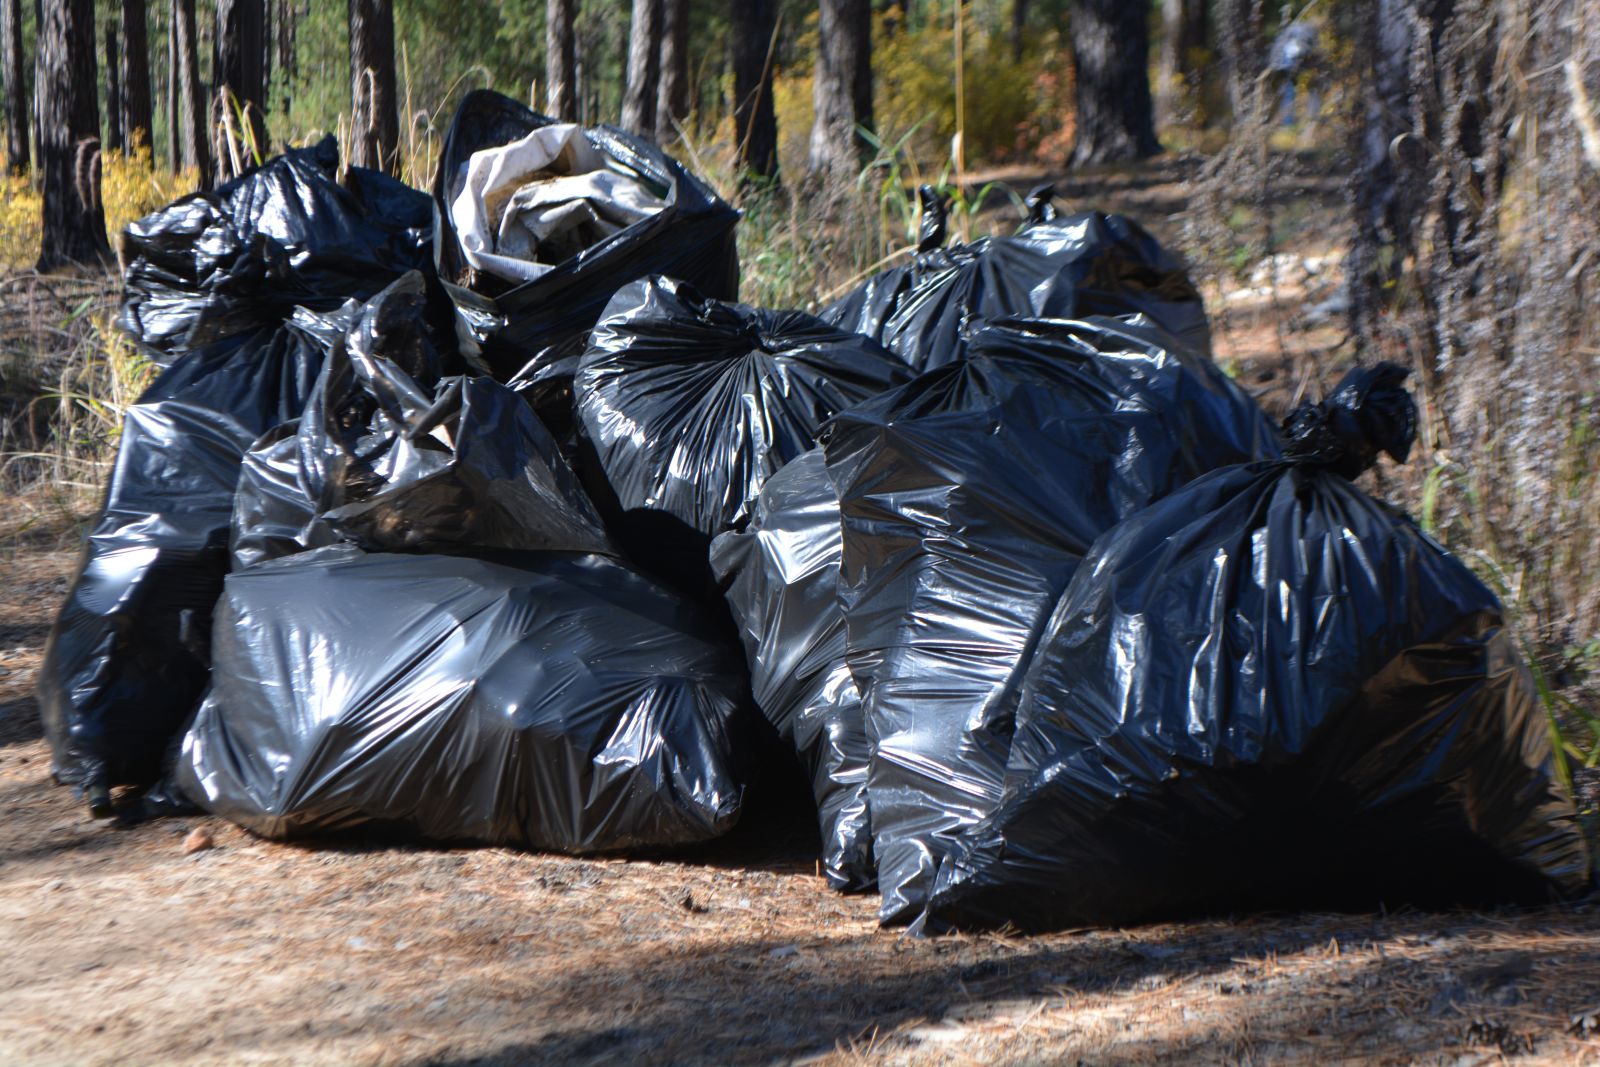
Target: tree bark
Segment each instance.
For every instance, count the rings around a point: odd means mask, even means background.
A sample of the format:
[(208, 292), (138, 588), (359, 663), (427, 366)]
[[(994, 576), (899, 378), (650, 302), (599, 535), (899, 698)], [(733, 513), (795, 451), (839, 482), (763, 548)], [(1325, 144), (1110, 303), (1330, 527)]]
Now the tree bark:
[(1013, 0), (1010, 36), (1010, 43), (1013, 61), (1020, 62), (1024, 54), (1026, 43), (1026, 32), (1029, 9), (1029, 0)]
[(396, 77), (394, 53), (394, 24), (392, 0), (349, 0), (349, 40), (352, 87), (352, 132), (349, 156), (350, 164), (380, 170), (392, 176), (398, 173), (398, 122)]
[(576, 48), (574, 22), (576, 0), (546, 0), (547, 111), (550, 116), (565, 122), (576, 122), (578, 117), (576, 62)]
[(1076, 78), (1077, 124), (1073, 163), (1079, 165), (1138, 160), (1162, 151), (1155, 134), (1148, 74), (1148, 26), (1145, 6), (1120, 0), (1080, 0), (1074, 6), (1071, 24), (1071, 42)]
[(22, 28), (21, 0), (0, 0), (0, 43), (6, 91), (7, 153), (7, 171), (14, 175), (26, 175), (30, 167), (30, 93), (27, 79)]
[(147, 10), (145, 0), (123, 0), (121, 7), (122, 53), (119, 106), (127, 147), (132, 151), (140, 145), (151, 147), (151, 132), (153, 124), (153, 111), (150, 79)]
[(40, 28), (39, 45), (43, 78), (39, 86), (42, 118), (39, 153), (43, 176), (42, 244), (37, 269), (43, 273), (71, 265), (107, 265), (112, 261), (99, 193), (99, 125), (93, 0), (49, 0)]
[(664, 145), (678, 138), (678, 125), (688, 116), (689, 72), (689, 0), (663, 0), (660, 57), (660, 80), (656, 108), (656, 140)]
[(772, 87), (773, 48), (777, 14), (776, 0), (731, 0), (731, 44), (734, 81), (734, 114), (739, 162), (746, 173), (765, 178), (774, 178), (778, 175), (777, 136)]
[(175, 3), (168, 6), (167, 29), (167, 65), (164, 73), (166, 90), (167, 146), (169, 170), (175, 174), (182, 166), (182, 151), (180, 143), (181, 123), (179, 84), (179, 56)]
[(283, 96), (281, 102), (281, 114), (286, 116), (290, 114), (292, 85), (298, 74), (296, 43), (296, 30), (298, 15), (298, 0), (280, 0), (277, 32), (278, 66), (282, 76)]
[(1260, 76), (1264, 68), (1263, 41), (1263, 0), (1219, 0), (1218, 20), (1219, 44), (1227, 76), (1230, 102), (1236, 127), (1247, 120), (1260, 102)]
[(109, 19), (105, 25), (105, 36), (107, 84), (106, 147), (111, 150), (122, 150), (124, 146), (122, 121), (120, 76), (121, 64), (118, 52), (118, 36), (117, 23)]
[(241, 111), (248, 126), (248, 142), (262, 155), (268, 154), (269, 146), (265, 124), (265, 89), (263, 81), (262, 55), (264, 32), (262, 0), (218, 0), (212, 71), (214, 84), (213, 111), (219, 150), (214, 161), (215, 181), (224, 181), (251, 165), (245, 150), (240, 150), (237, 167), (223, 140), (232, 127), (236, 141), (245, 139), (247, 132), (238, 125)]
[(633, 0), (627, 55), (627, 75), (621, 117), (621, 125), (631, 132), (651, 137), (655, 134), (659, 70), (661, 14), (662, 0)]
[(1195, 73), (1194, 61), (1196, 54), (1207, 48), (1209, 36), (1209, 14), (1207, 0), (1162, 0), (1162, 42), (1160, 54), (1159, 77), (1160, 113), (1168, 118), (1175, 113), (1180, 91), (1186, 87), (1189, 78)]
[(184, 165), (198, 170), (202, 186), (209, 187), (210, 163), (205, 92), (200, 76), (195, 0), (173, 0), (173, 15), (178, 56), (179, 110), (182, 120), (182, 142)]
[(872, 127), (870, 0), (820, 0), (819, 39), (813, 89), (814, 118), (809, 147), (809, 171), (840, 181), (853, 180), (859, 172), (868, 146), (858, 133), (858, 127)]

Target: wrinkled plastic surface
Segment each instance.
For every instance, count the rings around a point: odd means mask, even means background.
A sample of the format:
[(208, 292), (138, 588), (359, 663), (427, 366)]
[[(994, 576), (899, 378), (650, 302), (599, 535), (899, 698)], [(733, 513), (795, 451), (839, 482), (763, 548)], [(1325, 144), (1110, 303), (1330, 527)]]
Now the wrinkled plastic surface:
[(324, 319), (304, 312), (291, 323), (222, 342), (185, 355), (164, 372), (126, 412), (104, 507), (88, 539), (77, 578), (51, 631), (37, 694), (60, 781), (146, 784), (158, 776), (165, 746), (196, 706), (206, 682), (211, 613), (228, 567), (228, 528), (242, 454), (263, 431), (299, 413), (318, 374), (331, 338)]
[(729, 772), (727, 727), (744, 687), (742, 669), (681, 602), (608, 558), (564, 553), (500, 553), (487, 558), (377, 554), (341, 545), (275, 560), (230, 575), (216, 620), (214, 684), (185, 739), (176, 774), (183, 791), (204, 807), (266, 837), (294, 837), (375, 822), (402, 826), (421, 836), (583, 853), (700, 842), (729, 830), (739, 814), (742, 794)]
[(1363, 908), (1540, 900), (1583, 889), (1590, 865), (1571, 805), (1552, 772), (1544, 718), (1491, 591), (1407, 519), (1370, 499), (1343, 477), (1382, 449), (1403, 457), (1410, 443), (1410, 404), (1394, 367), (1355, 371), (1325, 404), (1289, 419), (1292, 459), (1217, 470), (1107, 532), (1076, 574), (1027, 670), (1001, 807), (944, 863), (930, 908), (930, 927), (1015, 925), (1025, 929), (1124, 923), (1196, 912), (1270, 906)]
[(1107, 528), (1207, 470), (1276, 453), (1275, 432), (1251, 399), (1206, 359), (1145, 322), (1099, 319), (990, 326), (974, 335), (968, 358), (925, 373), (910, 384), (848, 410), (831, 423), (824, 441), (828, 469), (841, 497), (843, 544), (841, 580), (850, 668), (862, 692), (872, 754), (868, 782), (883, 922), (907, 922), (922, 909), (941, 855), (998, 802), (1022, 667), (1057, 598), (1093, 541)]
[(1195, 353), (1209, 353), (1209, 328), (1202, 301), (1180, 260), (1163, 249), (1151, 235), (1127, 218), (1095, 211), (1057, 215), (1044, 189), (1031, 205), (1032, 217), (1016, 235), (991, 237), (947, 248), (936, 247), (944, 235), (943, 207), (925, 191), (922, 240), (913, 261), (881, 272), (821, 311), (823, 320), (875, 339), (918, 369), (934, 369), (962, 357), (970, 334), (984, 322), (1013, 317), (1075, 319), (1143, 314)]
[(617, 535), (635, 556), (665, 574), (705, 572), (709, 539), (747, 517), (750, 504), (776, 469), (812, 448), (820, 425), (844, 408), (910, 379), (910, 369), (874, 342), (799, 312), (763, 310), (706, 298), (687, 285), (661, 277), (635, 282), (617, 293), (593, 334), (576, 381), (578, 409), (586, 439), (591, 443), (621, 514)]
[(499, 279), (470, 275), (450, 214), (474, 152), (508, 144), (556, 122), (495, 91), (477, 90), (464, 97), (444, 141), (433, 192), (438, 217), (437, 258), (439, 272), (457, 305), (463, 331), (482, 347), (483, 357), (503, 380), (518, 374), (528, 382), (555, 379), (554, 396), (559, 397), (561, 380), (571, 380), (581, 348), (572, 345), (593, 327), (613, 295), (627, 283), (660, 273), (692, 284), (712, 298), (736, 299), (739, 277), (734, 231), (739, 215), (707, 185), (649, 141), (609, 126), (584, 129), (583, 136), (614, 172), (638, 180), (667, 206), (662, 210), (607, 237), (524, 284), (513, 286)]
[(341, 185), (337, 144), (331, 135), (311, 148), (293, 149), (218, 189), (186, 196), (129, 226), (123, 236), (126, 290), (118, 324), (158, 359), (167, 360), (233, 335), (280, 324), (299, 306), (333, 312), (348, 298), (368, 298), (408, 270), (432, 270), (432, 210), (428, 196), (378, 172), (352, 167)]
[(756, 704), (798, 756), (811, 778), (821, 831), (823, 871), (833, 888), (849, 891), (871, 888), (875, 881), (866, 781), (869, 752), (860, 694), (846, 663), (844, 617), (838, 601), (838, 578), (842, 549), (839, 504), (820, 449), (814, 449), (778, 470), (768, 481), (756, 501), (749, 526), (720, 535), (712, 544), (711, 564), (741, 633)]
[(484, 377), (443, 376), (448, 362), (432, 342), (423, 276), (411, 273), (361, 308), (349, 312), (349, 330), (332, 348), (303, 416), (260, 440), (245, 457), (235, 502), (232, 551), (236, 567), (345, 540), (371, 550), (428, 551), (452, 546), (610, 553), (610, 544), (598, 516), (550, 436), (524, 400), (508, 388)]

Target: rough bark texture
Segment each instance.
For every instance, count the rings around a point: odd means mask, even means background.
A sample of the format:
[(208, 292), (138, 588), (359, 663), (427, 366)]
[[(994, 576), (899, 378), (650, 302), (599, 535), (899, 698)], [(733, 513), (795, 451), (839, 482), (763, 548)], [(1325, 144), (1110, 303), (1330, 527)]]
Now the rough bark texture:
[(546, 15), (547, 99), (546, 110), (552, 117), (568, 122), (578, 121), (578, 107), (574, 19), (576, 0), (547, 0)]
[(661, 15), (662, 0), (633, 0), (627, 51), (627, 75), (621, 115), (622, 126), (631, 132), (651, 136), (655, 134), (659, 70)]
[(1162, 149), (1155, 135), (1148, 75), (1148, 24), (1144, 5), (1115, 0), (1082, 0), (1073, 7), (1071, 39), (1076, 78), (1077, 122), (1073, 163), (1078, 165), (1137, 160), (1157, 153)]
[(7, 168), (10, 174), (27, 175), (30, 165), (30, 95), (24, 56), (21, 9), (21, 0), (0, 0), (0, 61), (3, 65), (6, 92)]
[(740, 161), (746, 173), (767, 178), (776, 177), (778, 171), (776, 123), (772, 95), (772, 48), (777, 12), (776, 0), (731, 0), (731, 45), (734, 80), (735, 126)]
[(39, 94), (41, 102), (41, 133), (39, 152), (43, 180), (42, 245), (37, 267), (41, 272), (57, 270), (70, 265), (103, 265), (112, 261), (99, 194), (99, 125), (93, 0), (51, 0), (45, 7), (39, 37), (42, 77)]
[(868, 145), (858, 132), (858, 127), (872, 127), (870, 11), (870, 0), (821, 0), (817, 57), (813, 88), (814, 121), (810, 136), (808, 170), (838, 180), (851, 180), (859, 173)]
[(207, 185), (210, 172), (210, 161), (205, 90), (200, 75), (195, 0), (173, 0), (173, 16), (176, 29), (179, 76), (179, 110), (181, 114), (183, 159), (185, 166), (197, 169), (202, 185)]
[(348, 0), (349, 38), (353, 120), (349, 157), (350, 164), (380, 170), (391, 175), (398, 174), (398, 147), (399, 143), (393, 12), (392, 0)]
[(121, 9), (122, 52), (119, 105), (127, 145), (131, 149), (139, 145), (152, 146), (153, 112), (150, 73), (146, 0), (122, 0)]
[(121, 65), (118, 47), (118, 30), (116, 21), (108, 20), (104, 26), (107, 84), (106, 147), (111, 150), (120, 150), (124, 148), (122, 116), (120, 101), (121, 97), (120, 76)]
[(235, 175), (251, 164), (243, 146), (226, 152), (228, 132), (232, 128), (236, 146), (246, 140), (246, 132), (239, 127), (238, 117), (241, 110), (249, 127), (248, 140), (264, 157), (270, 150), (264, 121), (265, 107), (262, 55), (265, 30), (262, 0), (218, 0), (212, 72), (214, 81), (213, 110), (219, 151), (215, 160), (214, 179), (219, 182)]
[(1255, 109), (1264, 104), (1260, 75), (1264, 68), (1263, 27), (1263, 0), (1218, 0), (1218, 43), (1228, 81), (1229, 96), (1235, 127), (1241, 127), (1252, 121)]
[(688, 94), (689, 90), (689, 0), (663, 0), (660, 60), (660, 80), (656, 109), (656, 140), (663, 145), (677, 138), (677, 127), (689, 114)]

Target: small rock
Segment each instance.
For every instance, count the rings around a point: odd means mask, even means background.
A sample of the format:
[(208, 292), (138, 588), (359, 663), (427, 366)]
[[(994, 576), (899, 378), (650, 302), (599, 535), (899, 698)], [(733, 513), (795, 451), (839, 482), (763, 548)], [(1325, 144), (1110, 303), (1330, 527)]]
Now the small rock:
[(189, 855), (215, 847), (215, 841), (210, 831), (203, 827), (199, 827), (190, 832), (184, 839), (182, 845), (182, 850), (185, 855)]
[(800, 953), (798, 946), (794, 944), (791, 944), (772, 949), (767, 953), (770, 958), (778, 959), (796, 956)]

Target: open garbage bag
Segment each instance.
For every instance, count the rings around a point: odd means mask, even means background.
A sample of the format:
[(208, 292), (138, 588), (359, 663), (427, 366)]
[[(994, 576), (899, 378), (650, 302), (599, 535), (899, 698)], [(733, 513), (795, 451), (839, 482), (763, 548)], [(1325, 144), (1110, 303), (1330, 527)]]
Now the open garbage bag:
[(1382, 451), (1403, 460), (1414, 433), (1414, 412), (1399, 367), (1354, 370), (1323, 404), (1304, 407), (1288, 420), (1285, 459), (1217, 470), (1107, 531), (1074, 577), (1027, 669), (1001, 805), (945, 860), (929, 909), (929, 927), (1014, 924), (1023, 929), (1126, 923), (1196, 912), (1275, 906), (1364, 908), (1541, 900), (1585, 887), (1590, 865), (1571, 805), (1551, 770), (1547, 725), (1492, 592), (1410, 521), (1349, 484)]
[(378, 172), (352, 167), (341, 184), (337, 143), (331, 135), (313, 147), (290, 150), (217, 189), (189, 195), (130, 225), (122, 234), (126, 292), (118, 324), (153, 357), (165, 363), (180, 354), (234, 335), (280, 324), (299, 306), (331, 312), (351, 298), (366, 299), (409, 270), (432, 270), (432, 210), (428, 196)]
[(201, 806), (266, 837), (292, 837), (372, 823), (398, 825), (426, 837), (584, 853), (703, 842), (731, 828), (740, 811), (741, 791), (730, 773), (727, 729), (744, 687), (742, 669), (682, 603), (609, 558), (554, 552), (493, 553), (484, 556), (368, 554), (352, 546), (336, 546), (275, 560), (229, 575), (216, 621), (214, 684), (185, 739), (176, 774), (180, 788)]
[(1208, 360), (1144, 321), (1097, 318), (1083, 321), (1025, 322), (989, 326), (973, 336), (969, 355), (842, 413), (824, 433), (827, 467), (841, 498), (843, 547), (840, 579), (850, 667), (862, 692), (872, 753), (868, 785), (884, 923), (905, 922), (920, 912), (942, 854), (998, 802), (1022, 667), (1057, 598), (1093, 541), (1107, 528), (1207, 470), (1277, 453), (1274, 430), (1251, 399)]
[(985, 237), (969, 244), (941, 247), (945, 238), (944, 203), (926, 186), (921, 192), (924, 214), (918, 252), (910, 263), (882, 271), (819, 312), (825, 321), (873, 338), (919, 369), (933, 369), (963, 356), (969, 334), (983, 322), (1011, 317), (1072, 319), (1140, 314), (1175, 337), (1188, 352), (1209, 353), (1209, 328), (1202, 300), (1180, 261), (1129, 218), (1093, 211), (1058, 215), (1049, 204), (1049, 187), (1035, 192), (1030, 219), (1016, 235)]
[(912, 373), (901, 361), (871, 341), (798, 312), (765, 310), (708, 299), (686, 284), (660, 277), (632, 283), (617, 293), (594, 332), (575, 381), (581, 424), (622, 514), (616, 533), (631, 554), (656, 570), (689, 581), (701, 574), (709, 585), (706, 560), (710, 539), (746, 517), (751, 502), (774, 471), (813, 447), (816, 430), (838, 411), (910, 379)]
[(815, 448), (779, 469), (764, 485), (747, 527), (720, 535), (711, 545), (711, 564), (740, 630), (757, 706), (796, 753), (811, 778), (821, 832), (823, 873), (834, 888), (849, 891), (870, 889), (875, 881), (866, 781), (869, 752), (860, 694), (846, 663), (844, 617), (838, 602), (838, 579), (842, 545), (838, 499), (828, 475), (822, 451)]
[(734, 231), (739, 215), (708, 186), (649, 141), (612, 127), (578, 128), (556, 122), (499, 93), (479, 89), (464, 97), (444, 141), (433, 192), (438, 220), (437, 261), (440, 274), (455, 301), (464, 333), (482, 347), (483, 357), (503, 380), (520, 374), (541, 409), (570, 402), (570, 382), (586, 336), (613, 295), (630, 281), (660, 273), (691, 283), (712, 298), (735, 299), (739, 276)]
[(446, 546), (545, 549), (608, 553), (612, 549), (597, 514), (545, 428), (522, 397), (487, 377), (443, 376), (446, 361), (431, 342), (424, 278), (413, 272), (352, 313), (349, 331), (333, 346), (302, 416), (265, 436), (246, 454), (235, 500), (232, 551), (236, 567), (345, 540), (372, 550), (435, 550)]

